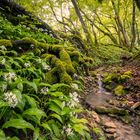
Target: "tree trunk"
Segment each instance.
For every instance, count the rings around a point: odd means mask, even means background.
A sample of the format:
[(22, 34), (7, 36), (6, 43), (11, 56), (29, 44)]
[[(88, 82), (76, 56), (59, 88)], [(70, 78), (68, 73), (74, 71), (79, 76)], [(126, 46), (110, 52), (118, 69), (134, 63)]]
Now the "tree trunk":
[(81, 14), (77, 4), (76, 0), (71, 0), (72, 3), (74, 7), (76, 13), (78, 17), (84, 31), (88, 44), (91, 46), (93, 45), (93, 42), (90, 34), (84, 21)]
[(135, 18), (136, 14), (136, 9), (135, 0), (133, 0), (133, 4), (132, 15), (132, 30), (131, 28), (132, 32), (132, 36), (131, 45), (131, 49), (134, 48), (136, 38), (135, 27), (135, 20), (136, 22)]
[(130, 48), (131, 46), (130, 42), (129, 44), (129, 39), (127, 34), (124, 28), (122, 23), (118, 12), (115, 5), (114, 0), (111, 0), (112, 5), (115, 15), (115, 20), (118, 27), (118, 30), (120, 30), (122, 34), (123, 38), (123, 43), (126, 47)]

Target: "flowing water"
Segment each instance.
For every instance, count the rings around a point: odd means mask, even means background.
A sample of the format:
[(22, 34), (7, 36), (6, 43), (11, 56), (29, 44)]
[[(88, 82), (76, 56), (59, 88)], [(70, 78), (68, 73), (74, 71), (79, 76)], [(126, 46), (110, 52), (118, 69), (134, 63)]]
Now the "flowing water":
[(92, 90), (92, 92), (88, 95), (86, 100), (88, 104), (89, 103), (92, 107), (101, 106), (106, 106), (106, 107), (110, 106), (107, 101), (113, 97), (111, 93), (107, 92), (103, 87), (102, 78), (100, 74), (97, 74), (97, 81), (96, 85), (93, 85)]

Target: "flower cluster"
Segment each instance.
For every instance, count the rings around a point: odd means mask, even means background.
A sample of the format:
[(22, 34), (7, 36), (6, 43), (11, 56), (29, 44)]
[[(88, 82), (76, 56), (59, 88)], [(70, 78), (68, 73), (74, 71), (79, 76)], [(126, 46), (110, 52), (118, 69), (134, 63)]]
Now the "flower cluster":
[(3, 44), (1, 47), (0, 45), (0, 49), (4, 51), (6, 51), (7, 50), (5, 46)]
[(71, 108), (73, 108), (77, 106), (79, 102), (78, 96), (80, 96), (76, 93), (78, 92), (72, 92), (74, 93), (70, 93), (69, 95), (71, 99), (70, 100), (67, 105)]
[(77, 79), (78, 77), (79, 76), (75, 73), (73, 76), (74, 79)]
[(51, 70), (51, 67), (44, 62), (42, 63), (43, 69), (44, 70), (49, 70), (47, 71)]
[(7, 59), (3, 58), (0, 63), (2, 65), (4, 65), (6, 61), (6, 60)]
[(75, 83), (74, 82), (71, 86), (72, 88), (78, 90), (79, 88), (77, 84)]
[(70, 125), (66, 126), (64, 126), (63, 129), (64, 132), (66, 132), (67, 136), (72, 135), (73, 135), (73, 131)]
[(28, 68), (26, 67), (30, 67), (30, 63), (28, 63), (30, 62), (26, 63), (25, 62), (24, 67)]
[(48, 91), (49, 90), (48, 87), (45, 87), (41, 88), (40, 92), (44, 94), (46, 94)]
[(18, 99), (17, 99), (16, 95), (11, 92), (7, 92), (5, 93), (4, 94), (4, 99), (9, 105), (11, 107), (15, 108), (18, 103)]
[(8, 73), (4, 75), (4, 79), (7, 81), (15, 80), (16, 78), (16, 77), (15, 73), (11, 72)]

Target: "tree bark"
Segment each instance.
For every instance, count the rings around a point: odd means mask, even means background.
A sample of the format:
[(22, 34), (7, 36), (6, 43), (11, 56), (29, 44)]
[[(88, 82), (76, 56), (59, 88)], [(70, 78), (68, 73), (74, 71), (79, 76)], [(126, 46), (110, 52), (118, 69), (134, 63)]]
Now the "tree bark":
[(115, 19), (118, 29), (118, 31), (119, 29), (122, 34), (123, 38), (123, 43), (126, 47), (130, 48), (131, 46), (130, 42), (129, 44), (129, 39), (127, 34), (124, 28), (122, 23), (118, 12), (115, 5), (114, 0), (111, 0), (112, 5), (115, 15)]
[(135, 27), (135, 23), (136, 19), (135, 20), (136, 13), (136, 9), (135, 0), (133, 0), (133, 4), (132, 15), (132, 28), (131, 26), (132, 30), (131, 28), (132, 32), (132, 38), (131, 45), (131, 49), (134, 48), (136, 37)]
[(84, 31), (88, 44), (91, 46), (93, 45), (93, 42), (90, 34), (84, 21), (81, 14), (78, 6), (76, 0), (71, 0), (72, 3), (74, 7), (76, 13), (78, 17)]

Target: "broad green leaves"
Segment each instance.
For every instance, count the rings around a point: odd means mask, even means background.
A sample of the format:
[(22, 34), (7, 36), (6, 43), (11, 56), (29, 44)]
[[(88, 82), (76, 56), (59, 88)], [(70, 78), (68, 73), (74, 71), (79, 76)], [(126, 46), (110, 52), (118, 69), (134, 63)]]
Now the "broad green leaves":
[(5, 128), (13, 127), (14, 128), (20, 129), (24, 129), (28, 128), (32, 130), (34, 130), (34, 128), (32, 124), (24, 120), (20, 119), (11, 119), (5, 123), (2, 127)]

